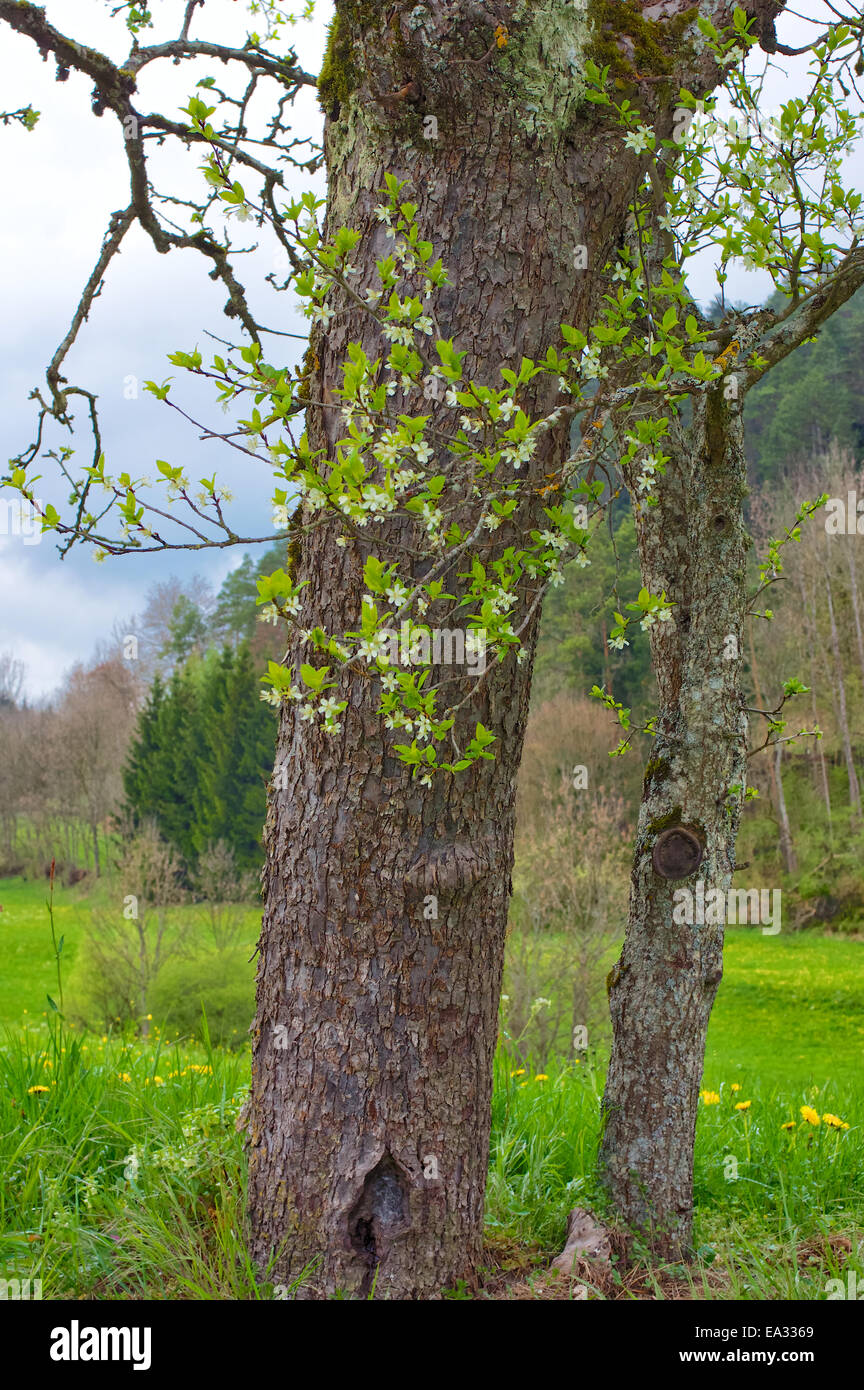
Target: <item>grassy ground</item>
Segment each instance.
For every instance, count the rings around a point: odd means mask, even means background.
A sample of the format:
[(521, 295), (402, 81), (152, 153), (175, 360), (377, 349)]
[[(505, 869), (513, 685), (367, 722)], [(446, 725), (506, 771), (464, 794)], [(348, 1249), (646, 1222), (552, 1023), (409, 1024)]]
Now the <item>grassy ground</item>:
[[(42, 885), (0, 884), (0, 1020), (8, 1026), (0, 1047), (0, 1272), (43, 1280), (44, 1297), (267, 1298), (274, 1292), (250, 1268), (243, 1239), (244, 1161), (235, 1122), (248, 1082), (249, 1053), (211, 1049), (67, 1033), (47, 1008), (44, 994), (57, 991)], [(726, 972), (711, 1025), (696, 1143), (697, 1261), (692, 1267), (612, 1275), (594, 1291), (597, 1297), (825, 1298), (827, 1280), (851, 1268), (864, 1275), (857, 1247), (864, 1236), (864, 1078), (861, 1067), (864, 1015), (863, 945), (855, 940), (734, 930), (729, 933)], [(600, 1206), (593, 1176), (603, 1066), (515, 1060), (498, 1052), (487, 1207), (488, 1265), (479, 1297), (568, 1297), (568, 1286), (542, 1272), (563, 1243), (567, 1212), (574, 1205)], [(61, 889), (55, 913), (67, 970), (73, 961), (86, 903)]]

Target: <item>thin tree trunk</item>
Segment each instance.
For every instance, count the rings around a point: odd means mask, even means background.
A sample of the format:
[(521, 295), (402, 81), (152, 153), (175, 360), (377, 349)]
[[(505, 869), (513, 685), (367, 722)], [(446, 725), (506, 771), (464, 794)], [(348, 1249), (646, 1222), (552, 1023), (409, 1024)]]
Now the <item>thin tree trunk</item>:
[(798, 866), (797, 857), (793, 843), (782, 781), (782, 743), (776, 742), (774, 750), (774, 773), (777, 792), (777, 803), (780, 832), (780, 846), (785, 869), (788, 874), (797, 873)]
[[(782, 746), (777, 742), (773, 759), (769, 764), (774, 804), (777, 811), (780, 849), (785, 871), (790, 874), (797, 871), (797, 860), (791, 835), (782, 782), (781, 766)], [(758, 709), (768, 708), (765, 703), (758, 672), (753, 635), (752, 621), (747, 624), (752, 674)]]
[(832, 651), (836, 685), (836, 704), (838, 720), (847, 772), (850, 802), (853, 822), (860, 822), (862, 810), (860, 792), (854, 761), (847, 715), (845, 684), (833, 600), (829, 568), (827, 564), (824, 572)]
[[(752, 620), (747, 623), (748, 640), (751, 672), (758, 709), (767, 709), (761, 685), (756, 658)], [(769, 757), (768, 766), (773, 805), (777, 809), (781, 850), (786, 864), (786, 857), (783, 847), (783, 838), (782, 825), (779, 807), (782, 796), (782, 790), (778, 784), (776, 765)]]
[[(674, 602), (673, 621), (650, 629), (660, 703), (656, 740), (645, 773), (631, 886), (630, 912), (622, 955), (608, 982), (614, 1043), (603, 1103), (604, 1127), (600, 1153), (601, 1176), (620, 1213), (646, 1236), (660, 1256), (678, 1258), (688, 1253), (692, 1226), (694, 1137), (708, 1019), (722, 974), (724, 922), (680, 924), (673, 919), (677, 889), (728, 890), (735, 867), (734, 849), (746, 777), (747, 720), (740, 688), (745, 594), (746, 540), (742, 515), (746, 476), (739, 405), (725, 401), (719, 388), (695, 404), (692, 431), (666, 445), (673, 457), (656, 489), (657, 507), (635, 507), (643, 580), (651, 593), (665, 592)], [(701, 847), (702, 858), (695, 870), (687, 852)], [(727, 801), (729, 787), (740, 789)]]
[[(803, 577), (799, 570), (798, 576), (809, 659), (811, 688), (811, 709), (815, 726), (820, 724), (816, 704), (816, 676), (815, 655), (819, 642), (815, 614), (810, 607)], [(833, 842), (833, 831), (830, 792), (830, 787), (822, 739), (814, 739), (815, 748), (814, 753), (819, 768), (822, 791), (828, 819), (829, 842)]]
[(844, 537), (850, 580), (850, 592), (856, 636), (860, 672), (864, 683), (864, 635), (863, 637), (857, 586), (857, 576), (854, 550), (857, 539), (857, 534), (854, 538)]
[(607, 636), (606, 619), (604, 614), (602, 624), (602, 637), (604, 657), (604, 679), (605, 687), (609, 694), (614, 697)]

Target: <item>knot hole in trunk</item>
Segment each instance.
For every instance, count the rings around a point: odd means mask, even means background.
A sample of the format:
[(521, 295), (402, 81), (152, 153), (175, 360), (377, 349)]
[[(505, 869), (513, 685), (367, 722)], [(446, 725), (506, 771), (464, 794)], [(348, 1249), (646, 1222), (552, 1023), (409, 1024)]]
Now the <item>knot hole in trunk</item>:
[(407, 1195), (404, 1178), (389, 1152), (385, 1152), (366, 1177), (359, 1196), (348, 1217), (348, 1230), (351, 1246), (367, 1266), (359, 1293), (364, 1297), (371, 1291), (377, 1269), (384, 1262), (394, 1239), (409, 1225)]

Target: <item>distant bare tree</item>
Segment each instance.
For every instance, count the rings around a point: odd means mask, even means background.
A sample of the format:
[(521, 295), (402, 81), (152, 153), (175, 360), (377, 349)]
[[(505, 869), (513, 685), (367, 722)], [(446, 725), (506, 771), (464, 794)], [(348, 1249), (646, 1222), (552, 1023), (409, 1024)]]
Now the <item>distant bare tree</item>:
[(247, 907), (256, 900), (259, 875), (255, 870), (243, 872), (238, 868), (232, 848), (222, 840), (208, 845), (198, 858), (195, 885), (196, 892), (202, 900), (204, 917), (210, 938), (218, 951), (224, 951), (234, 944), (242, 931)]
[(78, 667), (71, 672), (52, 726), (53, 774), (62, 790), (67, 813), (81, 820), (88, 829), (97, 877), (101, 872), (100, 827), (117, 808), (122, 795), (122, 768), (137, 705), (134, 681), (122, 661), (114, 660), (88, 670)]
[(23, 662), (15, 658), (11, 652), (1, 652), (0, 657), (0, 709), (7, 708), (15, 708), (20, 706), (26, 674), (26, 668)]
[[(149, 1002), (151, 987), (168, 958), (184, 952), (191, 925), (182, 921), (171, 922), (172, 932), (167, 936), (169, 908), (182, 902), (186, 896), (181, 882), (184, 865), (175, 850), (160, 837), (155, 826), (149, 823), (123, 841), (120, 856), (111, 869), (110, 886), (112, 891), (110, 907), (94, 910), (84, 946), (86, 997), (78, 1003), (78, 1013), (90, 1026), (106, 1024), (111, 1019), (136, 1018), (141, 1037), (149, 1036)], [(97, 1017), (87, 1016), (95, 1009)]]

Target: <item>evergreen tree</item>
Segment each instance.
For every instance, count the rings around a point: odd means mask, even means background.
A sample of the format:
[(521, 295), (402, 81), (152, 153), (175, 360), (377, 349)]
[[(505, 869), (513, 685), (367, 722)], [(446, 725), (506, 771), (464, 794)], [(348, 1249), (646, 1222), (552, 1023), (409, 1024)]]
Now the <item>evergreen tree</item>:
[[(564, 585), (551, 591), (545, 603), (538, 647), (533, 690), (535, 701), (550, 698), (562, 691), (586, 696), (593, 685), (604, 686), (622, 703), (639, 711), (655, 699), (648, 643), (636, 626), (633, 644), (619, 651), (609, 647), (606, 635), (615, 627), (614, 611), (626, 597), (639, 591), (640, 583), (634, 524), (629, 510), (612, 508), (613, 533), (605, 530), (592, 545), (590, 567), (568, 569)], [(621, 599), (615, 597), (616, 586)]]
[(158, 809), (155, 799), (152, 777), (152, 769), (159, 756), (160, 744), (160, 719), (167, 696), (164, 685), (157, 671), (145, 702), (139, 713), (136, 731), (131, 741), (128, 757), (123, 773), (123, 782), (126, 800), (125, 810), (136, 826), (149, 819), (158, 819)]
[(234, 651), (227, 645), (219, 655), (212, 649), (202, 658), (193, 658), (175, 672), (166, 689), (157, 675), (139, 719), (124, 777), (128, 809), (134, 821), (155, 820), (163, 837), (177, 848), (191, 868), (207, 845), (222, 840), (232, 848), (239, 869), (258, 868), (262, 859), (261, 838), (266, 806), (266, 784), (272, 770), (276, 727), (270, 707), (260, 702), (258, 672), (247, 642)]
[(860, 291), (823, 326), (817, 338), (799, 348), (758, 383), (749, 394), (745, 412), (748, 471), (752, 482), (761, 483), (778, 477), (824, 451), (832, 441), (858, 458), (864, 450), (864, 292)]
[(259, 577), (286, 565), (284, 546), (278, 545), (255, 557), (247, 553), (237, 567), (228, 574), (219, 591), (213, 615), (211, 632), (214, 640), (221, 646), (227, 642), (234, 646), (244, 641), (251, 641), (256, 629), (258, 591), (256, 582)]

